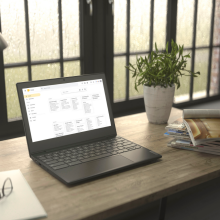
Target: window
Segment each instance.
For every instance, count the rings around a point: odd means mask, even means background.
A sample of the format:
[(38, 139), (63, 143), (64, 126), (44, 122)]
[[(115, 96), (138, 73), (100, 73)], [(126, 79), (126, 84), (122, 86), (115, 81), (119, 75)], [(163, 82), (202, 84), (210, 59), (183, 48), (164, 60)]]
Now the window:
[(197, 78), (191, 79), (181, 79), (181, 88), (176, 91), (175, 98), (175, 103), (188, 102), (186, 101), (192, 102), (199, 99), (206, 98), (217, 95), (219, 95), (219, 30), (219, 13), (220, 1), (208, 1), (200, 0), (196, 1), (192, 0), (186, 2), (182, 0), (178, 0), (177, 23), (177, 43), (185, 44), (185, 53), (191, 53), (191, 59), (188, 65), (188, 69), (191, 69), (193, 71), (200, 71), (201, 75)]
[(21, 0), (2, 1), (2, 11), (1, 15), (2, 25), (2, 31), (6, 39), (10, 46), (4, 51), (5, 77), (6, 98), (7, 108), (7, 117), (9, 122), (21, 119), (21, 115), (15, 84), (18, 82), (32, 80), (39, 80), (52, 78), (56, 78), (64, 76), (72, 76), (80, 74), (79, 25), (79, 9), (78, 0), (49, 1), (39, 0), (26, 1)]
[(100, 1), (93, 0), (93, 12), (90, 16), (90, 9), (86, 0), (10, 0), (1, 2), (1, 15), (0, 30), (10, 46), (0, 54), (0, 133), (2, 137), (18, 134), (24, 134), (15, 84), (22, 81), (35, 80), (105, 72), (114, 114), (135, 110), (144, 110), (143, 93), (143, 88), (139, 87), (138, 93), (134, 88), (134, 80), (125, 66), (135, 61), (137, 55), (148, 55), (154, 48), (154, 43), (157, 42), (158, 48), (163, 50), (167, 41), (174, 39), (177, 43), (185, 46), (184, 53), (191, 53), (191, 58), (188, 62), (188, 69), (201, 72), (201, 76), (195, 79), (185, 77), (181, 79), (181, 87), (175, 93), (174, 106), (179, 107), (191, 104), (219, 98), (219, 52), (220, 42), (219, 38), (220, 16), (219, 12), (220, 0), (191, 0), (187, 1), (181, 0), (115, 0), (113, 12), (111, 2), (107, 0)]

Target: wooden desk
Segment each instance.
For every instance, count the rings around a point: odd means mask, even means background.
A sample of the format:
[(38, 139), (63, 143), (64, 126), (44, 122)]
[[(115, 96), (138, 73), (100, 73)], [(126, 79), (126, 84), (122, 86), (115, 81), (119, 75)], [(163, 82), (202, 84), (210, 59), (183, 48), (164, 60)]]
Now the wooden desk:
[[(38, 166), (29, 157), (26, 142), (24, 137), (9, 140), (0, 142), (0, 171), (16, 169), (20, 169), (23, 174), (48, 214), (48, 220), (63, 219), (93, 219), (97, 220), (112, 216), (159, 199), (163, 198), (172, 194), (213, 179), (220, 176), (220, 156), (182, 150), (170, 148), (166, 146), (168, 139), (163, 136), (165, 125), (157, 125), (149, 124), (145, 113), (140, 113), (115, 119), (118, 135), (126, 138), (152, 150), (162, 155), (162, 159), (157, 162), (120, 173), (102, 178), (96, 180), (72, 187), (67, 187)], [(172, 109), (170, 122), (180, 117), (182, 111), (176, 109)]]

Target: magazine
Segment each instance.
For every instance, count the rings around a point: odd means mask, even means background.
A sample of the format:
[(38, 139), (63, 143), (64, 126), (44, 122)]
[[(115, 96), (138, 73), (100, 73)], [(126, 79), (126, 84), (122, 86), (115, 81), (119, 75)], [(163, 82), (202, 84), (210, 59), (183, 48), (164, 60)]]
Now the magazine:
[(183, 123), (184, 123), (186, 127), (192, 142), (194, 146), (206, 143), (207, 142), (216, 141), (220, 141), (220, 110), (216, 110), (216, 109), (212, 110), (208, 109), (203, 110), (197, 109), (184, 109), (183, 112)]
[(208, 145), (201, 145), (193, 146), (193, 144), (189, 143), (183, 144), (185, 143), (178, 143), (178, 140), (174, 140), (170, 141), (167, 145), (167, 146), (179, 149), (182, 149), (187, 150), (200, 152), (207, 153), (211, 154), (220, 155), (220, 148), (212, 147)]
[(166, 132), (165, 134), (164, 132), (164, 136), (167, 137), (169, 137), (177, 139), (190, 140), (190, 136), (188, 135), (179, 135), (174, 133), (174, 134)]
[(183, 119), (182, 117), (178, 119), (173, 122), (165, 127), (166, 130), (173, 130), (184, 131), (186, 132), (187, 130), (185, 124), (183, 123)]

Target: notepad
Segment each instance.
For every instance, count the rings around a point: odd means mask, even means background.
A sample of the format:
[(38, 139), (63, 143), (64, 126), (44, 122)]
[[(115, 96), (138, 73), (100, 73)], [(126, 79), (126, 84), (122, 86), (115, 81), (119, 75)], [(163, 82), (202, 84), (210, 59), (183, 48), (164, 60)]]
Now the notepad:
[(9, 177), (12, 181), (13, 186), (13, 190), (11, 194), (7, 197), (4, 197), (4, 198), (0, 200), (0, 219), (8, 220), (21, 219), (33, 219), (40, 218), (48, 216), (47, 215), (44, 209), (34, 193), (31, 188), (22, 174), (20, 170), (10, 170), (12, 171), (8, 171), (0, 172), (0, 188), (2, 188), (5, 179)]

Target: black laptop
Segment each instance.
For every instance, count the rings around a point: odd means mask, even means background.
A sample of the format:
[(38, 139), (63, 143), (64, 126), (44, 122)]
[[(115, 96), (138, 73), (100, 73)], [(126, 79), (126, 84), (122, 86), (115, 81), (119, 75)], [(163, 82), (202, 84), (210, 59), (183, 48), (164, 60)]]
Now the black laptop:
[(74, 184), (116, 171), (134, 167), (141, 164), (148, 163), (161, 157), (162, 156), (137, 144), (118, 136), (117, 135), (104, 73), (72, 77), (17, 83), (17, 88), (29, 153), (30, 157), (40, 166), (62, 182), (68, 185)]

